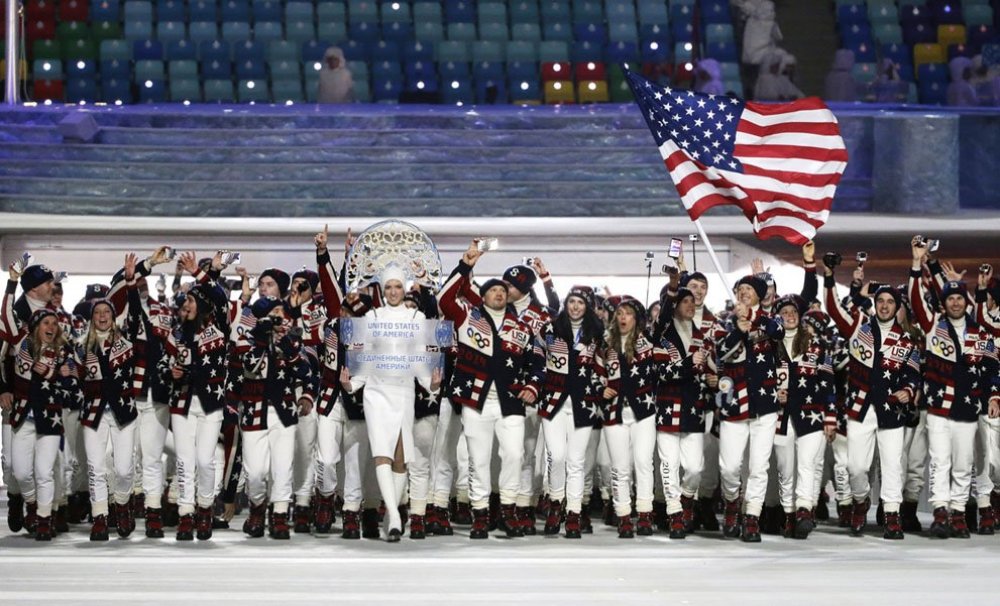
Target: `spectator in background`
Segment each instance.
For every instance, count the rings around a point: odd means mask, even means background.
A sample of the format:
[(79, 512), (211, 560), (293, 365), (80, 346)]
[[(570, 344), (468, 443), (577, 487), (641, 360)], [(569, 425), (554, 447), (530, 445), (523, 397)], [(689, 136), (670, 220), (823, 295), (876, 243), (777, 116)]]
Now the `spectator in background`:
[(952, 82), (948, 85), (946, 102), (947, 106), (974, 106), (978, 105), (976, 90), (970, 82), (972, 75), (972, 61), (966, 57), (956, 57), (949, 62), (949, 68)]
[(322, 104), (339, 103), (349, 103), (354, 101), (353, 92), (353, 80), (351, 72), (347, 64), (342, 50), (338, 47), (330, 47), (324, 52), (323, 65), (319, 76), (317, 101)]
[(721, 67), (717, 60), (711, 59), (703, 59), (698, 61), (695, 73), (695, 77), (694, 90), (701, 93), (719, 95), (726, 95), (726, 90), (721, 78)]
[(848, 49), (838, 49), (835, 54), (832, 67), (825, 80), (824, 97), (827, 101), (842, 102), (857, 102), (857, 92), (858, 84), (851, 73), (855, 62), (854, 52)]
[(972, 58), (971, 63), (972, 74), (970, 79), (970, 83), (975, 90), (977, 97), (978, 105), (991, 107), (997, 105), (997, 102), (1000, 97), (998, 87), (1000, 87), (1000, 79), (991, 75), (988, 67), (983, 62), (982, 54), (977, 54)]
[(782, 34), (776, 22), (776, 12), (774, 2), (770, 0), (733, 0), (732, 4), (738, 11), (738, 19), (746, 21), (743, 30), (743, 39), (742, 62), (749, 69), (745, 75), (748, 81), (754, 80), (770, 52), (777, 48), (777, 44), (783, 39)]
[(909, 88), (909, 84), (901, 79), (899, 72), (899, 67), (891, 58), (883, 58), (879, 65), (879, 70), (874, 85), (875, 102), (882, 103), (895, 103), (906, 102), (908, 96)]
[(780, 48), (775, 48), (767, 55), (754, 89), (754, 99), (758, 101), (787, 101), (801, 98), (805, 95), (793, 84), (789, 76), (794, 71), (795, 57)]

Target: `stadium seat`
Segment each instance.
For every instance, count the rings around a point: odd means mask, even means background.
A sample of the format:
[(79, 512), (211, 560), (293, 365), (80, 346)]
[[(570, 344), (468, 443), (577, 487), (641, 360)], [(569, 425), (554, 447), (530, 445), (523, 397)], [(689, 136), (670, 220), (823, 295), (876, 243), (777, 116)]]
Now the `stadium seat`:
[(260, 63), (264, 63), (266, 59), (266, 46), (250, 40), (246, 40), (242, 42), (234, 44), (232, 48), (233, 52), (233, 58), (235, 62), (253, 61)]
[(254, 41), (268, 45), (271, 41), (283, 40), (284, 36), (281, 23), (277, 21), (257, 21), (253, 27), (253, 37)]
[(301, 20), (309, 21), (314, 19), (314, 10), (312, 2), (306, 2), (299, 0), (290, 1), (285, 4), (284, 16), (286, 21), (291, 22)]
[(101, 91), (101, 97), (103, 101), (111, 104), (122, 103), (127, 104), (132, 102), (131, 87), (131, 80), (127, 77), (107, 77), (103, 75), (104, 71), (102, 66)]
[(544, 103), (549, 104), (574, 103), (575, 100), (572, 81), (568, 80), (556, 80), (554, 81), (548, 81), (544, 83)]
[(540, 19), (540, 15), (537, 0), (514, 0), (510, 5), (510, 21), (512, 25), (524, 23), (538, 25)]
[(88, 20), (89, 16), (89, 6), (86, 0), (62, 0), (59, 5), (58, 12), (58, 17), (60, 21), (69, 21), (84, 22)]
[(315, 40), (310, 40), (301, 44), (299, 56), (303, 62), (307, 62), (318, 61), (322, 59), (328, 46), (326, 42)]
[(621, 41), (637, 43), (639, 38), (635, 23), (615, 22), (609, 26), (608, 36), (610, 41)]
[(350, 23), (363, 22), (367, 22), (378, 23), (378, 11), (376, 3), (372, 0), (350, 0), (348, 4), (348, 15)]
[(946, 59), (945, 48), (938, 44), (918, 44), (913, 47), (914, 58), (913, 63), (919, 70), (919, 66), (926, 63), (945, 63)]
[(569, 46), (566, 42), (553, 40), (547, 41), (540, 42), (539, 49), (538, 58), (540, 62), (553, 61), (570, 61), (570, 53)]
[(637, 14), (639, 25), (650, 25), (652, 24), (665, 25), (669, 24), (669, 18), (666, 6), (664, 2), (657, 0), (638, 0)]
[(538, 63), (527, 61), (514, 61), (507, 63), (507, 75), (510, 80), (528, 78), (537, 80), (539, 77), (539, 68)]
[(441, 23), (443, 19), (443, 13), (440, 2), (418, 1), (413, 4), (412, 10), (414, 22), (425, 21)]
[(110, 39), (118, 39), (122, 38), (122, 31), (118, 21), (95, 21), (92, 25), (92, 36), (95, 41), (100, 41)]
[(199, 72), (197, 61), (191, 60), (172, 60), (168, 62), (168, 75), (171, 80), (178, 78), (197, 78)]
[(538, 60), (538, 56), (537, 43), (525, 40), (516, 40), (508, 43), (506, 47), (506, 58), (507, 62), (522, 61), (534, 62)]
[(304, 43), (305, 41), (316, 39), (316, 29), (314, 23), (303, 21), (297, 21), (292, 23), (286, 23), (286, 32), (285, 39), (294, 42)]
[(573, 24), (602, 23), (605, 19), (602, 2), (593, 0), (573, 0)]
[[(255, 23), (264, 22), (282, 22), (284, 14), (280, 0), (256, 0), (251, 4), (252, 12), (252, 16)], [(318, 20), (337, 20), (341, 22), (346, 22), (346, 19), (341, 15), (330, 17), (326, 17), (318, 12)], [(320, 7), (338, 7), (343, 11), (343, 4), (328, 2), (317, 5), (317, 10)]]
[(133, 49), (132, 58), (137, 61), (142, 60), (162, 60), (164, 56), (163, 49), (163, 45), (157, 40), (148, 39), (146, 40), (138, 40), (133, 43)]
[(199, 49), (198, 56), (201, 61), (224, 61), (228, 63), (232, 58), (231, 46), (228, 42), (220, 40), (214, 40), (210, 41), (204, 41), (199, 44)]
[(964, 12), (966, 26), (970, 27), (975, 26), (992, 26), (994, 22), (994, 12), (991, 6), (984, 4), (982, 5), (974, 5), (965, 7)]
[[(462, 22), (454, 22), (447, 25), (447, 38), (450, 40), (470, 42), (477, 40), (475, 24)], [(377, 91), (374, 96), (378, 97)]]
[(599, 81), (579, 81), (577, 88), (577, 96), (580, 103), (605, 103), (610, 101), (607, 83), (603, 80)]
[(588, 41), (578, 41), (573, 44), (571, 55), (572, 62), (600, 61), (604, 61), (604, 52), (601, 44)]
[(129, 40), (137, 40), (148, 39), (153, 36), (153, 27), (150, 21), (131, 20), (124, 23), (124, 37)]
[(249, 22), (251, 18), (251, 10), (248, 0), (223, 0), (219, 8), (220, 20), (223, 24), (230, 22)]
[(388, 102), (393, 103), (398, 102), (400, 93), (402, 92), (401, 81), (396, 79), (380, 79), (376, 78), (373, 80), (372, 93), (373, 100), (377, 102)]
[(204, 81), (204, 98), (205, 102), (217, 102), (230, 103), (235, 102), (235, 97), (233, 89), (233, 82), (229, 79), (209, 79)]
[(706, 26), (705, 33), (705, 41), (709, 43), (716, 42), (735, 42), (733, 27), (730, 23), (714, 23)]
[(65, 84), (66, 100), (71, 103), (94, 102), (99, 100), (99, 96), (96, 79), (92, 76), (86, 76), (84, 77), (74, 77), (68, 78)]
[(434, 45), (428, 42), (416, 41), (410, 41), (401, 47), (402, 56), (408, 60), (413, 60), (434, 61), (435, 56)]
[(539, 42), (542, 38), (542, 33), (538, 23), (516, 23), (511, 27), (510, 38), (513, 40)]
[(508, 103), (508, 97), (506, 87), (506, 80), (489, 78), (491, 79), (475, 80), (476, 102), (480, 104), (504, 104)]
[(154, 15), (152, 3), (144, 0), (130, 0), (124, 4), (124, 20), (128, 21), (133, 20), (138, 20), (152, 22)]
[(202, 59), (200, 63), (200, 69), (202, 78), (207, 79), (219, 79), (230, 78), (232, 75), (232, 65), (228, 58), (222, 59), (215, 58), (211, 59)]
[(474, 24), (476, 13), (472, 0), (446, 0), (444, 10), (445, 21), (449, 24), (462, 23)]
[(251, 34), (249, 22), (243, 21), (223, 21), (221, 28), (221, 38), (226, 41), (235, 44), (251, 38)]
[(562, 80), (571, 80), (572, 74), (570, 63), (566, 62), (543, 62), (541, 65), (541, 74), (543, 82)]
[(158, 0), (156, 7), (156, 18), (157, 22), (172, 21), (181, 22), (185, 22), (188, 20), (183, 0)]
[(469, 78), (471, 75), (469, 64), (465, 62), (445, 61), (447, 62), (438, 62), (438, 68), (439, 72), (445, 81), (452, 78)]
[(32, 45), (32, 53), (31, 57), (35, 59), (52, 59), (61, 60), (63, 56), (62, 46), (59, 40), (53, 39), (44, 39), (40, 40), (35, 40)]
[(246, 80), (264, 79), (267, 75), (266, 66), (264, 62), (248, 58), (246, 59), (235, 61), (235, 71), (237, 79)]
[(924, 81), (922, 80), (918, 82), (919, 97), (920, 103), (928, 105), (944, 105), (946, 101), (947, 84), (936, 81)]
[(873, 37), (881, 44), (899, 44), (903, 43), (903, 39), (902, 30), (898, 23), (883, 23), (876, 26), (873, 32)]
[(489, 80), (502, 79), (504, 76), (504, 66), (502, 62), (498, 61), (480, 61), (472, 63), (472, 71), (475, 82), (480, 82), (484, 80)]
[(65, 96), (64, 83), (61, 79), (36, 79), (34, 83), (32, 100), (39, 101), (63, 101)]
[(605, 57), (608, 62), (625, 63), (639, 60), (640, 55), (637, 43), (631, 42), (618, 41), (616, 42), (611, 42), (607, 47), (605, 51)]
[(448, 40), (438, 43), (437, 48), (437, 58), (439, 62), (451, 61), (458, 62), (469, 62), (471, 59), (468, 44), (463, 41)]
[(460, 104), (464, 105), (474, 103), (472, 83), (468, 78), (445, 78), (441, 89), (442, 103), (453, 105)]
[(472, 43), (472, 58), (473, 62), (482, 61), (502, 62), (505, 58), (505, 53), (503, 45), (494, 41), (481, 40)]
[(57, 79), (62, 78), (63, 74), (62, 63), (61, 59), (35, 59), (33, 63), (32, 77), (36, 79)]
[(139, 60), (135, 62), (134, 71), (134, 78), (136, 82), (142, 82), (146, 80), (165, 80), (166, 74), (163, 61), (159, 60)]
[(899, 23), (899, 17), (897, 9), (894, 4), (886, 3), (871, 3), (868, 8), (868, 12), (869, 20), (872, 25), (876, 25), (886, 23)]
[(511, 78), (508, 83), (508, 89), (510, 92), (511, 102), (518, 104), (540, 104), (542, 95), (538, 80), (531, 78)]
[(543, 28), (543, 36), (544, 40), (549, 40), (570, 42), (573, 41), (573, 32), (572, 28), (568, 22), (551, 22), (545, 24)]
[(301, 78), (282, 78), (280, 79), (272, 80), (271, 85), (272, 93), (272, 97), (275, 103), (300, 102), (304, 100), (303, 91), (303, 83)]
[(507, 17), (506, 4), (502, 2), (484, 2), (480, 1), (477, 6), (478, 20), (481, 27), (484, 23), (495, 22), (501, 22), (506, 23)]
[(94, 3), (90, 8), (90, 18), (92, 22), (116, 22), (121, 20), (122, 12), (118, 0), (102, 0)]
[(189, 20), (192, 24), (195, 22), (207, 22), (216, 23), (219, 12), (215, 0), (198, 0), (189, 3)]
[(241, 103), (246, 103), (250, 102), (259, 103), (265, 103), (270, 101), (270, 95), (267, 81), (263, 79), (244, 79), (239, 81), (237, 88), (237, 101)]
[(417, 40), (428, 42), (438, 42), (444, 39), (444, 28), (442, 24), (438, 22), (429, 21), (425, 22), (419, 21), (415, 23), (414, 31), (414, 35)]
[(176, 40), (184, 39), (187, 37), (186, 26), (182, 21), (159, 21), (156, 27), (156, 37), (158, 41), (165, 43)]
[(189, 26), (189, 39), (197, 45), (203, 42), (219, 39), (219, 30), (217, 24), (213, 21), (192, 21)]
[(573, 27), (575, 41), (585, 41), (603, 45), (608, 39), (606, 27), (603, 24), (591, 22), (589, 23), (579, 23)]
[(606, 80), (606, 72), (604, 62), (587, 62), (585, 63), (579, 63), (574, 66), (574, 73), (576, 81), (587, 81)]
[(939, 44), (945, 47), (956, 44), (963, 44), (967, 42), (966, 29), (964, 25), (957, 25), (943, 24), (938, 26), (937, 33), (937, 40)]
[(563, 0), (542, 0), (540, 7), (540, 11), (543, 22), (562, 21), (567, 22), (571, 19), (572, 15), (571, 7), (570, 3)]
[(167, 101), (167, 86), (165, 80), (151, 80), (147, 79), (142, 81), (137, 80), (136, 82), (139, 95), (139, 103), (162, 103)]
[(193, 103), (197, 103), (202, 101), (200, 84), (197, 78), (185, 77), (181, 77), (177, 78), (171, 77), (169, 84), (170, 101), (175, 102), (182, 102), (187, 101)]
[(731, 23), (731, 16), (728, 2), (720, 0), (714, 0), (707, 2), (703, 2), (701, 6), (701, 22), (707, 24), (727, 24)]
[(373, 61), (400, 61), (401, 56), (399, 47), (395, 42), (382, 40), (373, 45), (371, 49), (371, 57)]
[(113, 59), (108, 60), (100, 60), (100, 71), (102, 82), (109, 79), (130, 79), (131, 67), (129, 60)]

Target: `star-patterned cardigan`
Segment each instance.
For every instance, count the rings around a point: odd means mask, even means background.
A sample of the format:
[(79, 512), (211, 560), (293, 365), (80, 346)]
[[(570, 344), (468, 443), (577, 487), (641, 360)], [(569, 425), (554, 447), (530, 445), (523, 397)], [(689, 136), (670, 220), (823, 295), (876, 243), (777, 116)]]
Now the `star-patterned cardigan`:
[(135, 279), (127, 283), (127, 321), (114, 340), (100, 345), (97, 351), (83, 349), (86, 330), (83, 334), (77, 348), (84, 402), (80, 417), (81, 425), (94, 428), (98, 427), (106, 410), (110, 409), (119, 425), (124, 426), (134, 421), (138, 415), (135, 403), (135, 395), (141, 392), (144, 380), (146, 359), (144, 347), (136, 347), (136, 343), (147, 335), (142, 318), (141, 305)]
[[(826, 276), (825, 281), (825, 297), (827, 311), (847, 343), (849, 355), (848, 390), (846, 401), (848, 419), (863, 421), (868, 411), (874, 407), (880, 429), (890, 429), (903, 427), (909, 418), (914, 397), (920, 385), (919, 349), (898, 323), (894, 321), (883, 343), (879, 323), (866, 318), (857, 307), (849, 313), (838, 300), (833, 276)], [(893, 394), (900, 390), (908, 392), (910, 404), (902, 404)]]
[(945, 315), (931, 311), (925, 302), (923, 287), (918, 270), (911, 270), (908, 288), (916, 320), (925, 334), (923, 379), (924, 397), (930, 414), (965, 422), (976, 422), (980, 416), (987, 413), (989, 400), (1000, 397), (1000, 381), (996, 348), (991, 334), (967, 313), (964, 334), (959, 335), (953, 325)]
[(735, 320), (731, 318), (718, 333), (724, 335), (717, 343), (717, 349), (722, 366), (721, 373), (733, 380), (734, 388), (733, 395), (720, 410), (720, 419), (726, 421), (741, 421), (777, 412), (779, 408), (777, 401), (777, 370), (774, 341), (783, 337), (783, 327), (769, 314), (758, 307), (753, 310), (750, 331), (745, 333), (739, 329)]
[[(825, 344), (817, 336), (813, 336), (804, 352), (794, 357), (785, 348), (783, 342), (776, 343), (779, 361), (778, 368), (779, 389), (787, 389), (788, 394), (786, 402), (779, 412), (778, 435), (788, 434), (788, 425), (791, 423), (796, 435), (800, 437), (823, 429), (827, 414), (831, 412), (830, 406), (835, 404), (835, 383), (832, 359)], [(835, 423), (836, 416), (834, 407), (831, 419)], [(806, 330), (802, 326), (797, 330)]]
[[(40, 435), (64, 435), (62, 409), (72, 409), (78, 407), (81, 394), (78, 378), (78, 368), (72, 347), (67, 344), (62, 349), (43, 356), (41, 360), (47, 367), (47, 372), (37, 373), (34, 368), (35, 362), (31, 355), (31, 338), (26, 334), (15, 348), (13, 387), (14, 402), (10, 415), (10, 423), (14, 430), (19, 429), (30, 414), (33, 420), (36, 433)], [(70, 376), (64, 377), (57, 371), (65, 363), (70, 369)]]
[(626, 405), (630, 407), (637, 422), (655, 414), (655, 391), (657, 376), (657, 365), (653, 344), (650, 337), (644, 332), (637, 335), (634, 355), (631, 362), (614, 348), (608, 346), (598, 356), (597, 362), (598, 374), (604, 387), (610, 388), (618, 392), (614, 398), (603, 400), (603, 411), (604, 427), (623, 423), (623, 410)]
[(599, 427), (601, 423), (601, 393), (603, 389), (597, 370), (597, 346), (596, 342), (570, 344), (556, 334), (552, 323), (547, 323), (540, 331), (538, 340), (544, 349), (546, 362), (542, 392), (539, 402), (538, 414), (543, 418), (552, 419), (560, 411), (568, 399), (572, 407), (575, 427)]
[(531, 328), (518, 319), (509, 305), (499, 326), (495, 326), (492, 317), (482, 306), (475, 306), (461, 296), (467, 285), (472, 267), (461, 260), (439, 293), (439, 306), (443, 316), (454, 323), (457, 339), (458, 351), (454, 373), (451, 379), (449, 392), (452, 402), (476, 410), (481, 410), (491, 389), (495, 387), (503, 416), (525, 415), (525, 403), (517, 397), (522, 388), (538, 395), (544, 361), (541, 351), (531, 337)]

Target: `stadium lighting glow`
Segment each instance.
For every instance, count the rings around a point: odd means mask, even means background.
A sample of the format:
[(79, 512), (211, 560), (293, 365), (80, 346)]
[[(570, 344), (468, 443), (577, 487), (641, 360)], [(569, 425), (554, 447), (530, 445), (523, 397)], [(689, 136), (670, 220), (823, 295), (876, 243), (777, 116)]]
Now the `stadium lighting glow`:
[(557, 63), (553, 65), (553, 71), (558, 72), (562, 69), (560, 64)]
[(146, 80), (144, 83), (144, 85), (148, 90), (148, 88), (152, 88), (153, 84), (154, 83), (150, 80)]
[(294, 104), (294, 102), (290, 99), (288, 100), (286, 100), (285, 103), (286, 106), (290, 106)]
[(255, 88), (255, 82), (251, 81), (250, 81), (246, 83), (246, 85), (248, 89), (252, 89)]
[(52, 105), (52, 101), (51, 99), (47, 99), (44, 101), (44, 105), (49, 106), (47, 105)]
[(588, 82), (588, 89), (592, 91), (596, 90), (597, 86), (598, 85), (594, 82), (590, 82), (589, 84)]
[(556, 90), (561, 90), (562, 86), (563, 85), (559, 82), (555, 82), (552, 87)]
[(316, 71), (320, 71), (322, 68), (322, 66), (320, 62), (315, 62), (314, 65), (314, 70)]
[(451, 83), (451, 87), (454, 89), (458, 89), (460, 87), (460, 83), (456, 80)]
[(686, 62), (688, 63), (685, 63), (685, 70), (689, 71), (693, 70), (694, 65), (690, 62)]
[(521, 90), (527, 91), (529, 88), (529, 84), (527, 81), (523, 81), (520, 85)]
[(188, 106), (191, 104), (190, 100), (185, 99), (183, 102), (183, 105)]
[(397, 2), (393, 2), (391, 6), (392, 9), (395, 10), (399, 10), (400, 8), (400, 4)]
[(123, 104), (121, 100), (120, 99), (116, 99), (114, 103), (116, 106), (120, 106)]
[(689, 43), (685, 43), (684, 47), (685, 51), (690, 51), (694, 48), (693, 47), (692, 43), (688, 42)]
[(422, 81), (418, 81), (417, 84), (417, 88), (421, 90), (423, 90), (425, 87), (425, 83)]
[(51, 65), (49, 62), (45, 62), (42, 67), (44, 71), (50, 71), (51, 69)]
[(86, 65), (84, 61), (80, 60), (82, 61), (78, 61), (76, 65), (78, 69), (84, 69)]
[(587, 69), (592, 71), (596, 69), (596, 66), (594, 62), (588, 62), (587, 67)]
[(659, 47), (658, 43), (654, 41), (650, 43), (649, 48), (652, 50), (657, 50)]

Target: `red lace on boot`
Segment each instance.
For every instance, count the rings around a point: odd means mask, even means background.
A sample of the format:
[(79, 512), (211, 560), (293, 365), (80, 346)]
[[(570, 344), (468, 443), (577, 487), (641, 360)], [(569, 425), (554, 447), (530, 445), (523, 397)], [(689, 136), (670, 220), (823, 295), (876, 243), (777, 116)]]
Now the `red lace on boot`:
[(197, 538), (200, 540), (206, 540), (211, 539), (213, 528), (212, 509), (207, 507), (206, 508), (198, 507), (196, 510), (196, 526)]
[(264, 533), (265, 518), (267, 507), (265, 503), (258, 505), (251, 505), (248, 516), (243, 525), (243, 532), (251, 537), (256, 538), (263, 537)]
[[(524, 536), (525, 521), (521, 519), (518, 510), (522, 508), (517, 508), (512, 504), (501, 505), (500, 514), (501, 529), (505, 531), (507, 536), (511, 538), (520, 537)], [(529, 523), (534, 528), (534, 519), (532, 518)]]
[(410, 523), (410, 527), (409, 531), (411, 539), (423, 539), (426, 537), (425, 516), (411, 514), (409, 517)]
[(106, 515), (99, 515), (94, 518), (90, 538), (91, 541), (108, 541), (108, 527)]
[(145, 515), (145, 535), (150, 538), (161, 538), (164, 536), (163, 529), (163, 523), (160, 509), (147, 508)]
[(725, 536), (732, 537), (738, 537), (740, 533), (739, 523), (740, 505), (739, 499), (732, 501), (725, 501), (724, 526), (723, 531)]
[(515, 509), (520, 536), (532, 536), (537, 535), (535, 507), (516, 507)]
[(450, 512), (448, 508), (439, 508), (436, 509), (438, 527), (434, 531), (436, 535), (450, 536), (454, 534), (454, 530), (451, 523), (450, 516)]
[(566, 538), (581, 538), (582, 531), (581, 526), (581, 514), (574, 512), (567, 512), (565, 523), (565, 534)]
[(51, 541), (53, 537), (53, 529), (51, 516), (44, 516), (46, 517), (38, 516), (35, 533), (35, 541)]
[(562, 503), (558, 501), (550, 501), (549, 503), (544, 532), (547, 535), (559, 534), (562, 520)]
[(317, 495), (315, 499), (314, 521), (316, 533), (327, 534), (331, 529), (334, 519), (334, 495), (327, 496)]
[(648, 512), (642, 512), (638, 513), (638, 518), (636, 526), (636, 534), (640, 536), (650, 536), (653, 534), (654, 518), (653, 511)]
[(470, 533), (470, 539), (485, 539), (488, 537), (489, 521), (490, 514), (488, 509), (484, 508), (485, 509), (476, 509), (471, 511), (472, 517), (472, 527)]
[(185, 514), (180, 516), (177, 527), (176, 536), (176, 540), (181, 541), (189, 541), (194, 539), (195, 523), (193, 514)]
[(995, 514), (992, 506), (988, 506), (983, 508), (979, 508), (979, 523), (978, 534), (983, 535), (990, 535), (994, 534), (995, 528)]
[(683, 511), (670, 514), (669, 523), (669, 536), (673, 539), (682, 539), (686, 537), (688, 527), (685, 521), (685, 516)]
[(275, 539), (282, 540), (290, 539), (290, 530), (291, 530), (287, 513), (279, 513), (275, 512), (272, 516), (272, 522), (270, 536)]
[(951, 514), (950, 525), (951, 523), (951, 536), (958, 538), (969, 538), (970, 534), (964, 511), (953, 511)]
[(634, 536), (633, 525), (631, 516), (627, 515), (618, 517), (618, 530), (619, 538), (633, 538)]
[(129, 536), (135, 528), (135, 521), (132, 514), (131, 504), (127, 502), (126, 504), (115, 504), (114, 507), (116, 511), (117, 531), (120, 537), (124, 538)]
[(360, 539), (360, 525), (359, 512), (344, 509), (342, 513), (343, 521), (342, 537), (346, 539)]

